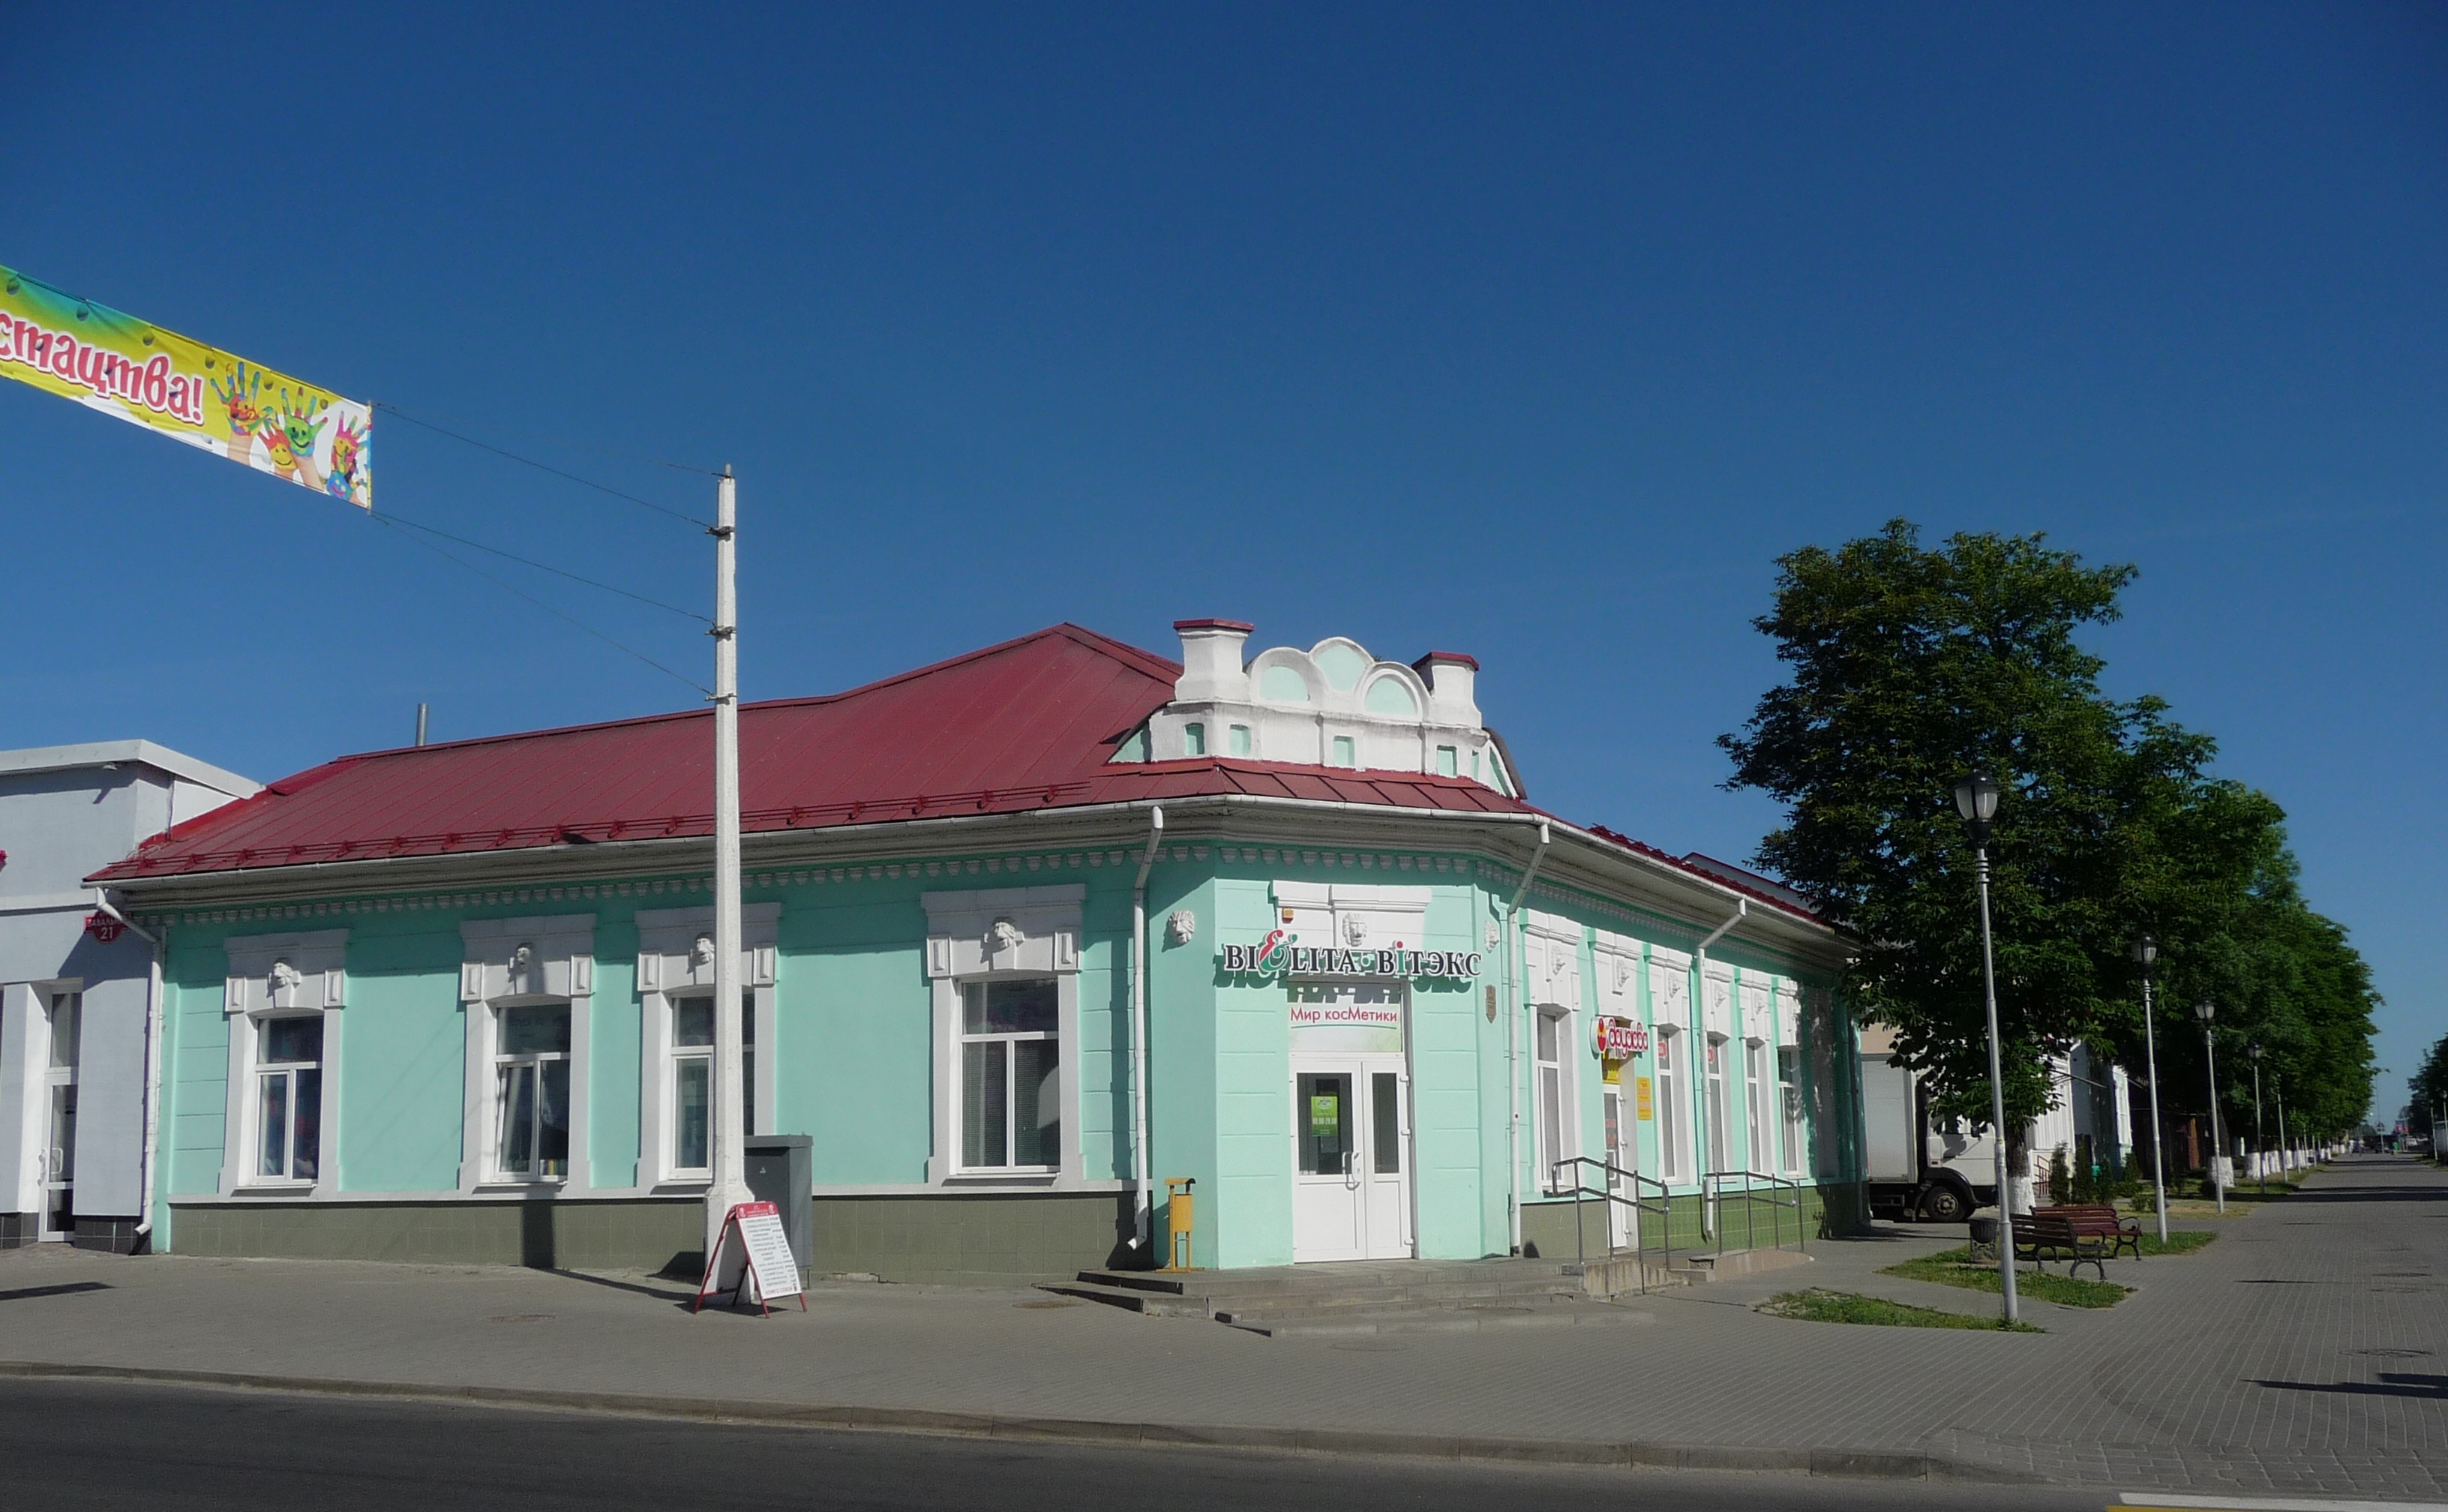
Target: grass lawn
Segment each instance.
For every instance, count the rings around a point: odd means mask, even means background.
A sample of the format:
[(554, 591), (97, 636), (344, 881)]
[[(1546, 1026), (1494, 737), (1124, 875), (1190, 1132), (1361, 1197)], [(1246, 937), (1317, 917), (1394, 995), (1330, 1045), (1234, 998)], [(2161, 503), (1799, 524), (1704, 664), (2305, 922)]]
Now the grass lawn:
[[(1996, 1293), (2003, 1289), (1995, 1262), (1970, 1260), (1967, 1246), (1882, 1268), (1881, 1273)], [(2038, 1271), (2018, 1269), (2018, 1292), (2024, 1296), (2062, 1305), (2094, 1309), (2111, 1307), (2132, 1293), (2131, 1287)]]
[(2145, 1256), (2174, 1255), (2185, 1254), (2203, 1248), (2218, 1236), (2214, 1232), (2171, 1229), (2164, 1245), (2158, 1237), (2153, 1224), (2146, 1214), (2138, 1251)]
[[(1759, 1307), (1760, 1311), (1775, 1316), (1811, 1321), (1883, 1326), (2005, 1330), (2007, 1326), (1998, 1319), (1971, 1316), (1888, 1301), (1855, 1293), (1814, 1289), (1779, 1294)], [(2014, 1325), (2011, 1331), (2038, 1332), (2045, 1331), (2026, 1322)]]

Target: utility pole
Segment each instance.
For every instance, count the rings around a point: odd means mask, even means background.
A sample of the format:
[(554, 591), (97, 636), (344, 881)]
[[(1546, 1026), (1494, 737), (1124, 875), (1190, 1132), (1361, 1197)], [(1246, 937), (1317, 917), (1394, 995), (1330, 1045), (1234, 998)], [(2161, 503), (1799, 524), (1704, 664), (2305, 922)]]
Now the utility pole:
[(2283, 1071), (2273, 1068), (2273, 1094), (2276, 1103), (2282, 1151), (2282, 1169), (2285, 1174), (2285, 1178), (2291, 1181), (2295, 1164), (2285, 1124), (2283, 1089)]
[(2211, 1137), (2211, 1151), (2208, 1163), (2208, 1176), (2215, 1196), (2218, 1214), (2224, 1217), (2226, 1211), (2226, 1184), (2220, 1181), (2218, 1162), (2225, 1155), (2218, 1102), (2213, 1024), (2215, 1006), (2207, 999), (2196, 1004), (2195, 1012), (2202, 1024), (2205, 1043), (2206, 1067)]
[(736, 603), (736, 482), (727, 464), (717, 482), (716, 526), (717, 590), (712, 636), (715, 641), (714, 725), (715, 738), (714, 1010), (717, 1069), (712, 1125), (713, 1177), (705, 1195), (705, 1253), (711, 1265), (725, 1218), (734, 1205), (752, 1200), (744, 1177), (741, 944), (741, 860)]

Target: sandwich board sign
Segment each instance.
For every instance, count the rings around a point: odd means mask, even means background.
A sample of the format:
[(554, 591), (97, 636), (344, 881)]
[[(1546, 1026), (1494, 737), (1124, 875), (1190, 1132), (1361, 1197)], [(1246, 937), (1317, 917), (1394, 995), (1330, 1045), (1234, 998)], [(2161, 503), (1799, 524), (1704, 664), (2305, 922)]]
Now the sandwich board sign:
[(777, 1204), (768, 1201), (735, 1204), (726, 1215), (691, 1311), (698, 1311), (707, 1295), (729, 1291), (734, 1306), (752, 1285), (761, 1309), (770, 1316), (770, 1301), (776, 1296), (799, 1296), (803, 1311), (806, 1307), (798, 1268), (781, 1221)]

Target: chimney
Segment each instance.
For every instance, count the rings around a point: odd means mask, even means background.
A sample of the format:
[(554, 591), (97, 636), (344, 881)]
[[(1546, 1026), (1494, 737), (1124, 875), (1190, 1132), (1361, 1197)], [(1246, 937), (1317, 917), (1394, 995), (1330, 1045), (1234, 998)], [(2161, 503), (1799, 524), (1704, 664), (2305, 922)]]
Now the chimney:
[(1176, 684), (1176, 700), (1183, 702), (1249, 702), (1251, 691), (1241, 651), (1253, 626), (1244, 622), (1219, 619), (1198, 619), (1176, 622), (1174, 627), (1181, 638), (1183, 673)]
[(1430, 718), (1434, 722), (1478, 728), (1482, 723), (1475, 699), (1475, 680), (1480, 666), (1475, 658), (1461, 652), (1432, 651), (1411, 664), (1430, 688)]

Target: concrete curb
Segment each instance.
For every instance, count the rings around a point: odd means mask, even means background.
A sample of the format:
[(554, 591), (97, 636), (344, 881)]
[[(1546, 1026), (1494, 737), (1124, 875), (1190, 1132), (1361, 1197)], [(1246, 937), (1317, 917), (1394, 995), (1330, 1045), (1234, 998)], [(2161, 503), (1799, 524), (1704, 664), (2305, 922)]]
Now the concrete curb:
[(0, 1361), (0, 1378), (98, 1380), (361, 1398), (429, 1401), (694, 1421), (1148, 1447), (1207, 1448), (1597, 1467), (1729, 1470), (1869, 1479), (2045, 1485), (2046, 1480), (1945, 1457), (1917, 1453), (1443, 1435), (1391, 1431), (1140, 1423), (734, 1399), (685, 1400), (583, 1390), (365, 1381), (195, 1369), (29, 1361)]

